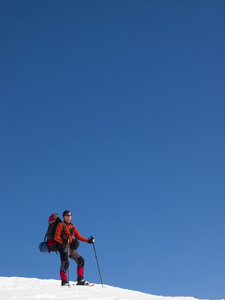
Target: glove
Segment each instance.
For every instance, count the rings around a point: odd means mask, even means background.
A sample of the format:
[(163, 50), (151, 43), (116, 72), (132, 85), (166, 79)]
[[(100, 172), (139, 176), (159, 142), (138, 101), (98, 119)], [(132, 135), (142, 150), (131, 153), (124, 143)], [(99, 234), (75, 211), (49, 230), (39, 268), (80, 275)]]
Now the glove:
[(94, 239), (92, 235), (91, 237), (89, 237), (88, 243), (93, 244), (94, 243)]
[(68, 239), (63, 239), (62, 241), (63, 245), (67, 245), (68, 243)]

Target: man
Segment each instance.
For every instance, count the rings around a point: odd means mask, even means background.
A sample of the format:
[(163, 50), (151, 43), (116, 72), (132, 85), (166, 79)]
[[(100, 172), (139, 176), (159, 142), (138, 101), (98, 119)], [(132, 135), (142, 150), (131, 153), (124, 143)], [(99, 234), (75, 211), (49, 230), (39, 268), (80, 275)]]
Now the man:
[(69, 281), (67, 280), (67, 276), (66, 272), (69, 266), (69, 258), (73, 259), (77, 264), (77, 285), (89, 285), (89, 283), (84, 280), (83, 272), (84, 264), (84, 258), (75, 250), (78, 248), (78, 244), (77, 240), (84, 242), (90, 243), (94, 243), (95, 241), (93, 237), (87, 239), (80, 235), (80, 234), (76, 228), (71, 222), (72, 213), (68, 210), (63, 212), (64, 222), (58, 224), (55, 233), (54, 238), (59, 244), (59, 250), (61, 262), (60, 272), (61, 282), (61, 286), (69, 286)]

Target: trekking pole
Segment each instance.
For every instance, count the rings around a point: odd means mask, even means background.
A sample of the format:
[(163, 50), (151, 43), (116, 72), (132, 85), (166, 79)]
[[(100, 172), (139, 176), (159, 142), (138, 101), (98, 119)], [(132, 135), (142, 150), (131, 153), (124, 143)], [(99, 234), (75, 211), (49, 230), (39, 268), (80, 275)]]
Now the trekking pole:
[[(68, 287), (70, 288), (69, 274), (69, 265), (67, 271), (68, 275), (66, 276), (68, 276), (68, 280), (69, 282)], [(67, 244), (67, 254), (68, 254), (69, 248), (69, 244)], [(69, 256), (68, 255), (68, 260), (69, 260)]]
[[(68, 282), (69, 280), (69, 266), (67, 271), (68, 275)], [(70, 287), (70, 283), (69, 281), (68, 287)]]
[(93, 242), (93, 247), (95, 254), (96, 261), (97, 263), (99, 273), (102, 286), (102, 288), (103, 286), (104, 288), (103, 283), (102, 279), (99, 265), (97, 257), (97, 255), (94, 243)]

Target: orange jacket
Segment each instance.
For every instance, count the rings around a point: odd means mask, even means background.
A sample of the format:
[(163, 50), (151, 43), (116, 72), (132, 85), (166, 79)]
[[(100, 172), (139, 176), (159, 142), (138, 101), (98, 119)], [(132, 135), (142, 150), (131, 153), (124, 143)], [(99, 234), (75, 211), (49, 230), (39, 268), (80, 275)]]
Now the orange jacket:
[[(74, 237), (75, 237), (80, 241), (84, 242), (88, 242), (88, 239), (87, 239), (80, 235), (80, 234), (74, 225), (70, 222), (68, 223), (64, 222), (65, 225), (64, 226), (65, 227), (63, 231), (63, 222), (62, 224), (61, 222), (57, 225), (54, 237), (54, 241), (55, 239), (58, 243), (62, 244), (62, 240), (64, 239), (68, 239), (69, 240), (69, 244), (71, 244)], [(70, 231), (71, 230), (73, 231), (72, 235)]]

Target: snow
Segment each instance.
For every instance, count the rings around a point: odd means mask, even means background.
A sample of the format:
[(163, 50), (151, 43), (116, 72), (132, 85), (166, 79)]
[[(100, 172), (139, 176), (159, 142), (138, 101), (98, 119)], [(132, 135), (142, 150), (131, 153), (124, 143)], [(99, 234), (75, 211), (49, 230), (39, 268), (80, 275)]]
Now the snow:
[(130, 290), (123, 289), (106, 285), (105, 284), (103, 288), (101, 284), (96, 284), (93, 286), (75, 286), (76, 282), (70, 282), (71, 286), (69, 287), (61, 287), (59, 280), (46, 280), (34, 278), (12, 277), (0, 277), (0, 299), (3, 300), (5, 299), (10, 300), (31, 300), (35, 299), (46, 300), (52, 299), (56, 300), (60, 299), (73, 300), (138, 300), (193, 300), (196, 298), (190, 297), (168, 297), (158, 296), (152, 295)]

